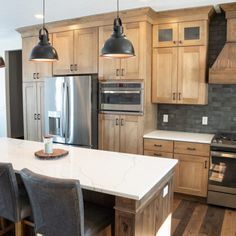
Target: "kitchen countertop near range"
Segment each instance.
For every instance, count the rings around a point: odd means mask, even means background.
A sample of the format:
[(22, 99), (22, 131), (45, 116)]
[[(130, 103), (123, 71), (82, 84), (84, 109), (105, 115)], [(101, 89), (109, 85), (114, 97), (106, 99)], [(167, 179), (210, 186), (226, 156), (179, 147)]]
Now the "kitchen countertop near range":
[(158, 130), (154, 130), (156, 131), (153, 131), (144, 135), (143, 138), (152, 139), (153, 139), (172, 140), (177, 141), (191, 142), (202, 143), (210, 144), (214, 135), (214, 134), (193, 133), (188, 132), (170, 131)]

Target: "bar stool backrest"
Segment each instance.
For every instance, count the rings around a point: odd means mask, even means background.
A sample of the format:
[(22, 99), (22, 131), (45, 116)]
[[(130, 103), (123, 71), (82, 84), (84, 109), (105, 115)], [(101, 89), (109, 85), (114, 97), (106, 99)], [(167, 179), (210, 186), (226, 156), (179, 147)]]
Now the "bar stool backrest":
[(20, 221), (20, 215), (19, 196), (19, 191), (17, 182), (15, 174), (11, 163), (0, 163), (0, 217), (2, 217), (11, 221), (16, 222)]
[(23, 169), (21, 172), (21, 176), (24, 183), (29, 196), (34, 218), (35, 224), (35, 229), (36, 233), (42, 234), (46, 236), (84, 236), (84, 213), (83, 198), (80, 183), (78, 180), (68, 180), (53, 178), (37, 174), (27, 169)]

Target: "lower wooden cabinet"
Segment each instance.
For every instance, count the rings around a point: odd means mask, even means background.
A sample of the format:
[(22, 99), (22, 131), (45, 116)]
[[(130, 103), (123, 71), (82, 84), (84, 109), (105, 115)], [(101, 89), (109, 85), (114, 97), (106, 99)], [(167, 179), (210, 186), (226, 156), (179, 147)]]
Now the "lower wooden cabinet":
[(27, 82), (23, 83), (23, 103), (24, 125), (24, 139), (34, 141), (42, 141), (42, 137), (44, 130), (44, 82)]
[(176, 168), (174, 179), (174, 186), (175, 192), (176, 192), (204, 197), (208, 196), (207, 195), (208, 171), (209, 165), (209, 157), (198, 156), (181, 154), (174, 154), (174, 158), (179, 160), (179, 162)]
[(142, 146), (142, 137), (143, 133), (142, 130), (143, 125), (142, 124), (143, 119), (142, 116), (123, 115), (103, 114), (99, 114), (99, 149), (110, 151), (114, 151), (128, 153), (138, 154), (142, 154), (143, 150)]
[(206, 144), (187, 142), (176, 141), (168, 140), (152, 139), (144, 138), (144, 155), (161, 157), (172, 158), (178, 159), (178, 164), (175, 171), (174, 180), (174, 191), (180, 193), (198, 196), (205, 197), (207, 196), (208, 174), (209, 166), (209, 162), (210, 148), (209, 144)]

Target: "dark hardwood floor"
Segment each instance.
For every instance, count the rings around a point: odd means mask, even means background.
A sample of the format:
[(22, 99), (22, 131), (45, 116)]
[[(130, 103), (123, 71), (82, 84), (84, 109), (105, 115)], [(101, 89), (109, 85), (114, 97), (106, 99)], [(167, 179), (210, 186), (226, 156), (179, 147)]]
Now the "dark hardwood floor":
[(196, 236), (236, 236), (236, 210), (224, 208), (206, 204), (197, 200), (189, 200), (175, 195), (174, 199), (172, 221), (172, 236), (189, 236), (187, 235)]

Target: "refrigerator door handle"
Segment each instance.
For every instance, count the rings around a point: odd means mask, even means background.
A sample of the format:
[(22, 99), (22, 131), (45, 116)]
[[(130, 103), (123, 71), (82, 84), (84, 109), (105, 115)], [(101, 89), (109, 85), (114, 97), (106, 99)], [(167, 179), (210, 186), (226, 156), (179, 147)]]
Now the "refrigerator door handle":
[(63, 116), (62, 121), (62, 135), (65, 139), (66, 137), (66, 129), (67, 115), (67, 111), (66, 113), (67, 109), (67, 86), (65, 82), (63, 84), (63, 111), (62, 118)]
[(66, 116), (66, 133), (65, 138), (66, 136), (66, 141), (67, 143), (70, 137), (70, 124), (69, 126), (70, 118), (70, 93), (69, 86), (67, 83), (66, 88), (66, 110), (65, 108)]

